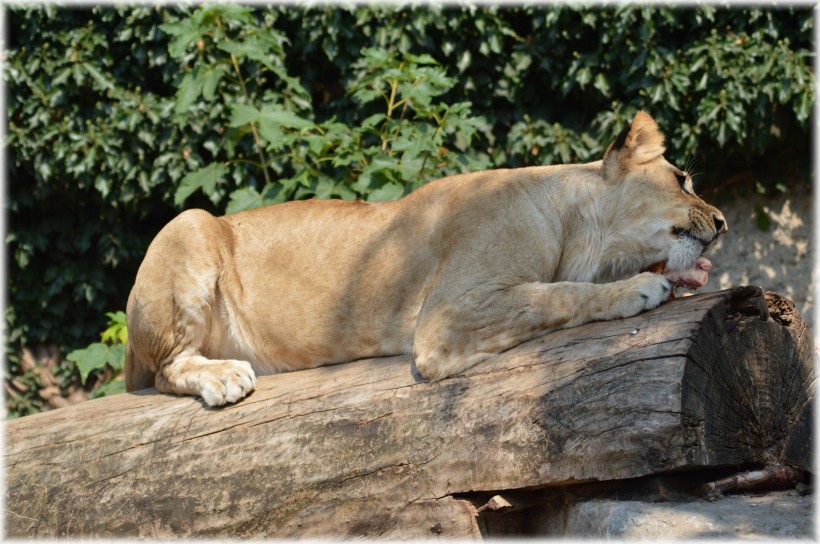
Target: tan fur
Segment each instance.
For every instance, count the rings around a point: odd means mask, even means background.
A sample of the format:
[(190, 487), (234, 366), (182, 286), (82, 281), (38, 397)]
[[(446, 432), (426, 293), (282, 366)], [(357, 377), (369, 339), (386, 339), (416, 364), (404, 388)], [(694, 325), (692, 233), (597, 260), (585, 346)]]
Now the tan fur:
[(602, 162), (488, 171), (449, 177), (429, 184), (399, 201), (377, 203), (310, 200), (276, 205), (217, 218), (201, 210), (188, 210), (169, 223), (150, 245), (128, 301), (129, 346), (126, 367), (127, 390), (155, 385), (160, 391), (201, 396), (209, 406), (235, 402), (255, 389), (255, 375), (308, 368), (360, 358), (412, 353), (421, 377), (436, 380), (457, 374), (491, 356), (545, 332), (593, 321), (628, 317), (661, 304), (671, 288), (665, 277), (640, 271), (663, 259), (672, 267), (687, 269), (705, 248), (697, 239), (709, 242), (726, 228), (721, 212), (680, 189), (675, 174), (681, 172), (663, 159), (663, 136), (649, 115), (639, 112), (621, 146), (610, 145)]

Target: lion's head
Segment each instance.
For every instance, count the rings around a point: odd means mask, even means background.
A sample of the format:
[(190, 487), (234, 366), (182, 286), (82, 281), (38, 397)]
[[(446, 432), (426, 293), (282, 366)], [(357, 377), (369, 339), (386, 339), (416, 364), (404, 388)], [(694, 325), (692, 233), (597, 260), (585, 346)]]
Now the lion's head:
[[(643, 247), (635, 247), (633, 255), (640, 255), (639, 268), (645, 268), (660, 261), (665, 261), (668, 269), (681, 274), (691, 269), (716, 237), (727, 231), (727, 224), (722, 212), (699, 198), (694, 191), (690, 174), (668, 162), (663, 156), (665, 150), (664, 137), (655, 121), (643, 111), (639, 111), (629, 127), (625, 128), (606, 150), (603, 161), (604, 181), (613, 188), (606, 203), (610, 216), (623, 219), (622, 225), (613, 231), (623, 241), (632, 240)], [(624, 244), (611, 244), (614, 262), (619, 259), (615, 252), (629, 250)]]

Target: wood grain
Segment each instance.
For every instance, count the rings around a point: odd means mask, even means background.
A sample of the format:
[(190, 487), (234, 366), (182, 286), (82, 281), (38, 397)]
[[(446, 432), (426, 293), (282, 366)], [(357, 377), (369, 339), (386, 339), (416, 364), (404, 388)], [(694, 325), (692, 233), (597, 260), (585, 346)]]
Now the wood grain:
[(546, 335), (501, 354), (460, 376), (434, 383), (421, 382), (409, 357), (374, 359), (260, 378), (258, 390), (239, 404), (212, 410), (196, 399), (162, 395), (153, 390), (115, 396), (6, 422), (6, 534), (16, 537), (86, 536), (195, 537), (480, 537), (474, 505), (457, 494), (555, 486), (581, 481), (616, 480), (675, 470), (776, 461), (804, 469), (811, 469), (811, 406), (814, 394), (814, 340), (790, 301), (754, 288), (681, 298), (631, 319), (587, 325)]

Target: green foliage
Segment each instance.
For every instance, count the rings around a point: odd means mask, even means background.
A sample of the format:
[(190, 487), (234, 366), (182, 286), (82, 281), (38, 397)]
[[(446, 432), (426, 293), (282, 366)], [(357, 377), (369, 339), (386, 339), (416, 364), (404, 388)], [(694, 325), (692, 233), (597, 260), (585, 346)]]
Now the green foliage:
[[(469, 148), (476, 133), (487, 125), (483, 119), (471, 115), (469, 102), (444, 103), (440, 98), (457, 84), (430, 55), (401, 54), (377, 48), (366, 48), (350, 67), (352, 76), (344, 93), (353, 99), (355, 110), (368, 113), (344, 125), (334, 117), (318, 122), (308, 92), (278, 61), (288, 40), (273, 28), (262, 26), (268, 21), (251, 19), (248, 9), (231, 7), (205, 7), (187, 17), (161, 27), (175, 37), (168, 49), (190, 68), (177, 88), (175, 109), (180, 123), (189, 122), (185, 114), (200, 95), (204, 101), (227, 106), (218, 119), (225, 134), (211, 152), (219, 162), (210, 162), (185, 176), (175, 192), (175, 204), (180, 205), (197, 190), (229, 213), (273, 203), (310, 197), (379, 200), (395, 199), (440, 176), (489, 166), (488, 159)], [(199, 52), (190, 59), (189, 48)]]
[[(682, 165), (694, 157), (700, 190), (719, 186), (729, 174), (746, 171), (758, 191), (782, 190), (783, 176), (807, 178), (811, 163), (810, 122), (814, 100), (812, 8), (623, 6), (607, 8), (560, 5), (507, 7), (252, 7), (224, 4), (198, 7), (95, 7), (15, 6), (8, 8), (7, 95), (9, 297), (6, 315), (8, 350), (29, 343), (55, 342), (69, 349), (86, 345), (105, 324), (104, 312), (122, 307), (149, 240), (184, 206), (231, 213), (273, 202), (314, 197), (377, 200), (396, 198), (439, 176), (473, 169), (595, 160), (638, 109), (647, 109), (668, 133), (669, 159)], [(87, 360), (109, 361), (101, 352)]]
[(761, 205), (757, 203), (754, 208), (755, 214), (755, 220), (757, 228), (762, 232), (766, 232), (770, 229), (771, 225), (771, 220), (769, 216)]
[(121, 362), (124, 360), (125, 352), (122, 345), (116, 345), (110, 346), (103, 343), (93, 343), (86, 348), (72, 351), (67, 355), (67, 359), (76, 363), (83, 384), (87, 383), (89, 374), (94, 371), (104, 369), (107, 364), (116, 370), (122, 368)]
[[(357, 40), (382, 48), (430, 55), (442, 65), (455, 68), (459, 83), (448, 95), (472, 102), (473, 109), (488, 120), (493, 165), (510, 166), (599, 159), (605, 147), (640, 108), (648, 110), (669, 133), (669, 158), (682, 164), (695, 155), (697, 169), (717, 174), (702, 181), (715, 184), (723, 175), (722, 166), (738, 169), (755, 167), (765, 153), (778, 154), (780, 163), (803, 159), (802, 166), (809, 166), (808, 121), (814, 98), (811, 66), (813, 14), (809, 9), (720, 9), (710, 6), (688, 9), (631, 5), (612, 9), (560, 6), (501, 9), (400, 9), (312, 10), (305, 14), (291, 15), (295, 30), (287, 35), (302, 54), (299, 61), (308, 82), (330, 71), (345, 75), (359, 49), (350, 46), (352, 27), (361, 33)], [(336, 114), (342, 101), (329, 100), (326, 109)], [(781, 154), (785, 140), (797, 146), (786, 157)]]
[(87, 343), (103, 325), (103, 311), (122, 305), (140, 259), (155, 230), (174, 215), (168, 203), (177, 182), (189, 169), (181, 150), (182, 131), (168, 124), (171, 79), (176, 69), (167, 55), (167, 37), (155, 28), (164, 18), (157, 9), (59, 9), (50, 6), (9, 9), (10, 40), (5, 75), (8, 82), (8, 195), (9, 229), (6, 241), (9, 252), (9, 305), (6, 316), (9, 344), (54, 342), (71, 347)]
[(218, 195), (216, 191), (217, 182), (224, 176), (227, 170), (223, 164), (213, 163), (206, 167), (200, 168), (188, 174), (181, 180), (180, 184), (175, 193), (174, 201), (175, 205), (179, 206), (196, 190), (201, 189), (207, 196)]
[(20, 363), (20, 357), (14, 352), (6, 354), (8, 364), (4, 366), (4, 379), (7, 383), (14, 378), (20, 386), (14, 389), (8, 388), (6, 392), (6, 401), (5, 405), (9, 419), (41, 412), (45, 403), (36, 392), (42, 387), (42, 380), (37, 369), (24, 369)]
[(108, 326), (101, 334), (101, 342), (93, 343), (86, 348), (74, 350), (67, 355), (66, 359), (75, 363), (80, 375), (83, 384), (87, 384), (90, 376), (104, 370), (108, 367), (113, 371), (92, 393), (96, 397), (125, 392), (124, 381), (116, 378), (125, 366), (125, 350), (128, 338), (125, 313), (120, 311), (105, 313), (109, 320)]
[(128, 335), (126, 319), (126, 314), (122, 311), (118, 311), (116, 312), (108, 312), (105, 314), (109, 321), (108, 326), (101, 334), (101, 341), (105, 343), (114, 344), (127, 344), (128, 339)]

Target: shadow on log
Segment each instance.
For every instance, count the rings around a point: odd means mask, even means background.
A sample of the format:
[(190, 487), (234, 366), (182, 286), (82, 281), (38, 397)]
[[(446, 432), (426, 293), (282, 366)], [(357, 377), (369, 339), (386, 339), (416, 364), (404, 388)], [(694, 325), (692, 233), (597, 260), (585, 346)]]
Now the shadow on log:
[(470, 495), (518, 490), (523, 492), (585, 482), (626, 480), (661, 474), (750, 465), (781, 464), (811, 471), (814, 340), (791, 301), (749, 286), (721, 292), (682, 298), (630, 319), (592, 324), (543, 336), (493, 358), (460, 376), (434, 383), (420, 382), (409, 356), (369, 360), (260, 378), (257, 391), (240, 403), (221, 409), (207, 409), (197, 399), (162, 395), (153, 390), (115, 396), (6, 422), (6, 535), (16, 537), (86, 536), (197, 537), (482, 537), (477, 507)]

